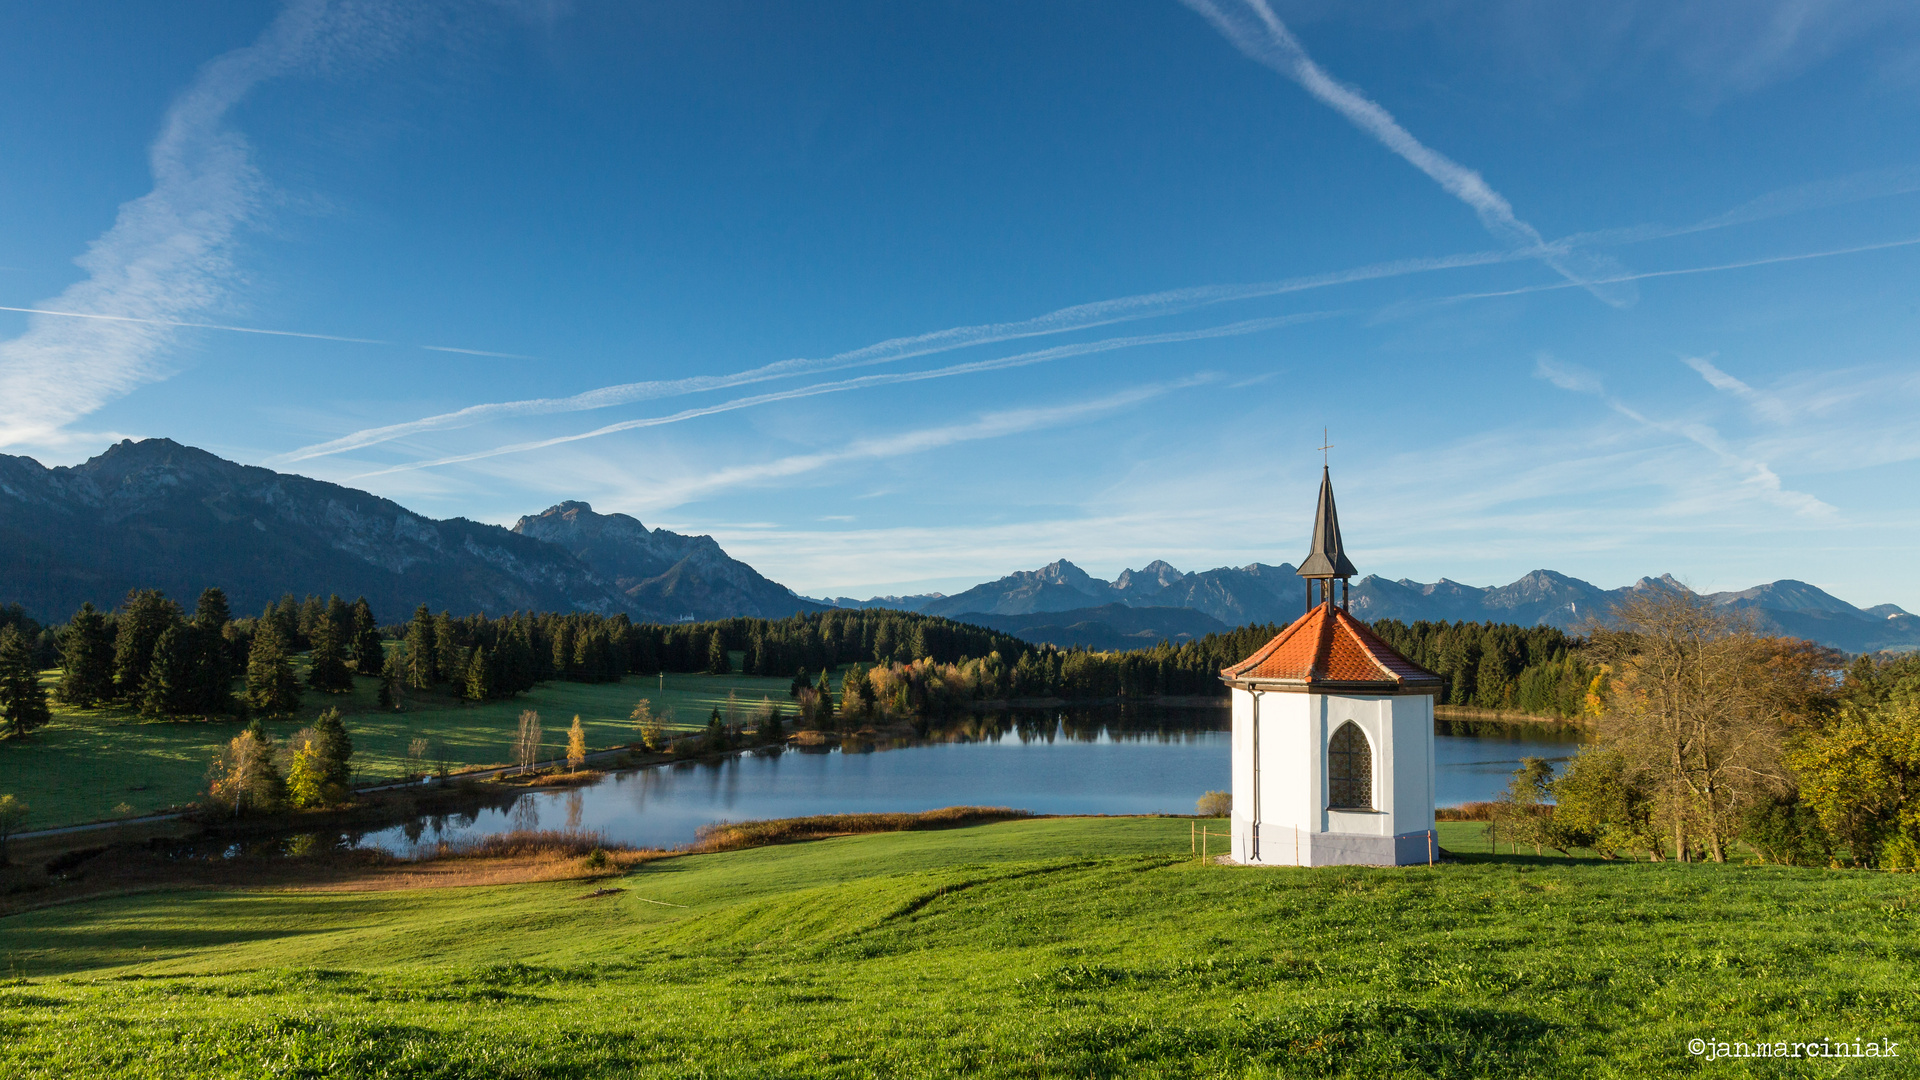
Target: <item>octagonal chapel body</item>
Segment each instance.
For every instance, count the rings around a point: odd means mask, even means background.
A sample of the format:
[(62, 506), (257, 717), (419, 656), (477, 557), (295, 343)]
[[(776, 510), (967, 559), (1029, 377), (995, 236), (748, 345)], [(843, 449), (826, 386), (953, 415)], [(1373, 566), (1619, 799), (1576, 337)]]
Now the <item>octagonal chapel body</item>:
[(1324, 469), (1311, 552), (1297, 573), (1306, 580), (1307, 613), (1243, 661), (1221, 672), (1232, 693), (1232, 801), (1230, 859), (1251, 865), (1403, 865), (1426, 862), (1438, 853), (1434, 827), (1435, 772), (1434, 705), (1442, 680), (1398, 654), (1345, 609), (1348, 584), (1355, 571), (1344, 553), (1329, 476)]

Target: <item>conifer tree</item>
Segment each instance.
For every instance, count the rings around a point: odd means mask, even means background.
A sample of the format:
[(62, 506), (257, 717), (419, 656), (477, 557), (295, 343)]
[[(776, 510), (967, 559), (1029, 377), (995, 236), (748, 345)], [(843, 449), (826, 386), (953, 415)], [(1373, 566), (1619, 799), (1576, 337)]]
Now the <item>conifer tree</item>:
[(246, 674), (246, 702), (253, 712), (269, 715), (289, 713), (299, 706), (300, 688), (287, 654), (286, 647), (276, 627), (269, 620), (262, 620), (255, 631)]
[(818, 715), (823, 719), (831, 716), (834, 711), (834, 700), (828, 671), (823, 669), (815, 687)]
[(383, 648), (377, 622), (365, 597), (360, 597), (351, 607), (351, 651), (354, 670), (362, 676), (381, 676), (384, 670)]
[(483, 646), (476, 646), (468, 663), (464, 678), (463, 693), (470, 701), (481, 702), (490, 699), (494, 692), (494, 683), (492, 667), (489, 655)]
[(340, 789), (343, 795), (350, 788), (352, 772), (351, 759), (354, 749), (338, 708), (329, 708), (318, 717), (313, 726), (313, 744), (326, 781)]
[(189, 624), (167, 627), (156, 643), (143, 680), (138, 705), (143, 716), (154, 718), (187, 715), (200, 703), (194, 668), (196, 629)]
[(62, 703), (78, 707), (93, 707), (110, 700), (113, 695), (113, 677), (114, 645), (105, 617), (87, 601), (73, 617), (60, 640), (63, 674), (59, 694)]
[(316, 691), (337, 692), (352, 690), (351, 674), (347, 668), (341, 648), (337, 629), (329, 619), (323, 617), (315, 622), (310, 635), (312, 646), (309, 659), (308, 686)]
[(231, 612), (228, 600), (223, 590), (217, 587), (210, 587), (203, 590), (198, 599), (192, 621), (197, 627), (218, 635), (231, 620)]
[(572, 678), (578, 670), (575, 664), (575, 628), (570, 620), (561, 619), (554, 628), (552, 655), (555, 674), (563, 678)]
[(0, 628), (0, 720), (12, 736), (21, 736), (48, 723), (51, 718), (45, 692), (41, 686), (32, 647), (13, 625)]
[(405, 674), (407, 685), (416, 690), (430, 689), (440, 676), (435, 666), (439, 653), (438, 642), (433, 618), (426, 604), (420, 604), (408, 626), (406, 641), (406, 654), (407, 668)]
[(467, 650), (461, 647), (455, 626), (448, 612), (444, 611), (434, 618), (435, 643), (438, 651), (434, 665), (439, 681), (455, 683), (454, 692), (459, 693), (458, 683), (464, 679), (468, 661)]
[(709, 674), (729, 674), (732, 670), (730, 660), (724, 637), (719, 631), (715, 630), (708, 637), (707, 667)]
[(161, 634), (180, 620), (179, 607), (157, 590), (133, 590), (129, 594), (117, 619), (114, 662), (115, 692), (117, 696), (132, 698), (138, 694), (144, 681), (151, 656)]

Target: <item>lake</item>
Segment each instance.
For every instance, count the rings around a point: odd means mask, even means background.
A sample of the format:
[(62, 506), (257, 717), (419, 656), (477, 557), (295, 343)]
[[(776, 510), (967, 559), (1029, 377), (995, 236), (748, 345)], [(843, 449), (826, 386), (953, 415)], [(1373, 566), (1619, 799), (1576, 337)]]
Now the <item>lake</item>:
[[(1226, 710), (1155, 710), (1135, 708), (1080, 710), (971, 719), (918, 740), (748, 752), (716, 762), (685, 762), (614, 772), (593, 785), (569, 791), (529, 791), (504, 808), (423, 819), (359, 837), (358, 844), (406, 855), (418, 845), (526, 828), (598, 830), (613, 841), (643, 847), (672, 847), (692, 842), (699, 826), (716, 822), (855, 812), (916, 811), (954, 805), (1004, 806), (1051, 814), (1191, 813), (1202, 792), (1227, 789), (1230, 751)], [(1497, 798), (1524, 755), (1562, 762), (1579, 748), (1572, 730), (1542, 725), (1442, 722), (1436, 732), (1436, 779), (1440, 806)]]

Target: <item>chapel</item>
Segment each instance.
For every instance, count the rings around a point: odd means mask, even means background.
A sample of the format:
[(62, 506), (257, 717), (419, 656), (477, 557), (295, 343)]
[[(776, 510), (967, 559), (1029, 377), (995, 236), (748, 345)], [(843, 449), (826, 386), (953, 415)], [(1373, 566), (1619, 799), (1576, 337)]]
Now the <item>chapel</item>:
[(1310, 553), (1297, 571), (1306, 586), (1306, 613), (1246, 659), (1220, 672), (1232, 695), (1230, 859), (1247, 865), (1403, 865), (1428, 862), (1438, 854), (1434, 830), (1435, 777), (1434, 704), (1442, 679), (1400, 655), (1347, 611), (1350, 579), (1357, 573), (1344, 551), (1329, 474), (1324, 467)]

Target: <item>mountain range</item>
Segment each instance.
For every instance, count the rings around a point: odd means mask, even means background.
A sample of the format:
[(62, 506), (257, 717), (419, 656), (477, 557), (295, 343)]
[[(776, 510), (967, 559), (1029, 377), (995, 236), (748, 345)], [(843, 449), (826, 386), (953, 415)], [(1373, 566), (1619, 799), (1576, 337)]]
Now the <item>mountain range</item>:
[[(434, 520), (364, 491), (231, 461), (163, 438), (122, 442), (80, 465), (48, 468), (28, 457), (0, 455), (0, 603), (18, 602), (41, 621), (63, 621), (83, 600), (111, 609), (133, 588), (159, 588), (187, 604), (208, 584), (225, 588), (236, 611), (253, 611), (286, 592), (366, 596), (384, 620), (402, 619), (418, 604), (458, 613), (524, 610), (587, 610), (657, 622), (749, 616), (776, 618), (835, 607), (884, 607), (949, 617), (1056, 644), (1110, 649), (1181, 640), (1248, 623), (1291, 621), (1304, 608), (1304, 588), (1292, 565), (1253, 564), (1186, 573), (1161, 560), (1102, 581), (1064, 559), (955, 593), (810, 601), (730, 556), (712, 538), (651, 529), (625, 514), (598, 514), (585, 502), (563, 502), (506, 528), (462, 519)], [(1668, 575), (1609, 590), (1553, 571), (1537, 570), (1505, 586), (1481, 588), (1442, 579), (1431, 584), (1369, 576), (1354, 581), (1350, 608), (1365, 619), (1492, 621), (1577, 628), (1635, 589), (1685, 587)], [(1891, 604), (1860, 609), (1802, 581), (1783, 580), (1741, 591), (1708, 594), (1714, 603), (1751, 613), (1758, 626), (1855, 652), (1920, 648), (1920, 619)]]
[(132, 588), (158, 588), (187, 604), (207, 585), (221, 585), (237, 612), (254, 611), (286, 592), (366, 596), (382, 619), (402, 619), (420, 602), (436, 610), (501, 614), (514, 610), (586, 610), (650, 621), (721, 618), (744, 614), (776, 616), (822, 609), (724, 553), (712, 538), (648, 529), (628, 515), (597, 515), (586, 503), (564, 502), (509, 529), (463, 519), (431, 520), (384, 498), (343, 486), (238, 463), (165, 439), (122, 442), (80, 465), (48, 468), (28, 457), (0, 455), (0, 603), (17, 602), (42, 621), (62, 621), (85, 600), (110, 609)]
[[(956, 594), (833, 600), (842, 607), (893, 607), (995, 626), (1028, 640), (1099, 647), (1093, 643), (1144, 628), (1115, 617), (1115, 608), (1137, 608), (1158, 613), (1171, 608), (1191, 609), (1229, 627), (1258, 622), (1291, 622), (1306, 606), (1304, 587), (1292, 564), (1254, 564), (1187, 573), (1159, 560), (1105, 582), (1063, 559), (1032, 571), (1020, 571)], [(1505, 586), (1475, 587), (1444, 579), (1430, 584), (1369, 575), (1353, 581), (1349, 608), (1365, 620), (1485, 621), (1551, 625), (1574, 631), (1636, 589), (1686, 589), (1672, 575), (1643, 579), (1629, 586), (1608, 590), (1550, 570), (1536, 570)], [(1788, 579), (1740, 591), (1706, 594), (1715, 604), (1749, 613), (1761, 630), (1808, 638), (1849, 652), (1920, 648), (1920, 619), (1891, 604), (1859, 609), (1807, 583)], [(1156, 614), (1157, 621), (1175, 626), (1166, 616)]]

